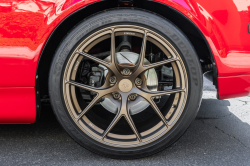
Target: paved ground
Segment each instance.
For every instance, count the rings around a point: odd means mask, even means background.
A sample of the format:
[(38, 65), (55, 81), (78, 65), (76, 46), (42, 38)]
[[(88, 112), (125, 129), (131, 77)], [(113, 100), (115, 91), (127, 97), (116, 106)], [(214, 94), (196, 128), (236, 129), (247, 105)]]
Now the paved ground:
[(0, 165), (68, 165), (104, 165), (115, 166), (130, 165), (128, 166), (137, 165), (149, 166), (156, 165), (250, 165), (250, 97), (226, 100), (221, 101), (216, 99), (216, 93), (211, 83), (205, 80), (204, 87), (204, 94), (199, 114), (188, 130), (180, 140), (165, 151), (150, 157), (138, 160), (125, 161), (109, 159), (101, 157), (87, 151), (74, 142), (62, 129), (51, 112), (50, 108), (45, 107), (43, 111), (48, 113), (42, 115), (40, 123), (29, 125), (0, 125)]

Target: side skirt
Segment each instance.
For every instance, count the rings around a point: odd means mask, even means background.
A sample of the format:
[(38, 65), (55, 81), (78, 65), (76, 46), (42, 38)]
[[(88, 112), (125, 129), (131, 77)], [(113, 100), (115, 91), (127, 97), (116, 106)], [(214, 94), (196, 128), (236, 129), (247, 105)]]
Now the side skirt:
[(241, 97), (250, 95), (250, 74), (245, 74), (247, 75), (230, 76), (224, 77), (218, 77), (218, 99), (223, 99)]
[(18, 87), (16, 88), (0, 88), (0, 124), (30, 124), (35, 122), (36, 118), (36, 103), (35, 88), (33, 87)]

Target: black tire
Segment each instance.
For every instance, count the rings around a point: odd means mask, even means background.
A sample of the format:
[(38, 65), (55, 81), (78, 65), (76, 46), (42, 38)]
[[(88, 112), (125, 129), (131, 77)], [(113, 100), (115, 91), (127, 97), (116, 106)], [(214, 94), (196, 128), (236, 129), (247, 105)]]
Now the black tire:
[[(112, 158), (123, 159), (132, 159), (145, 157), (159, 152), (174, 143), (186, 130), (196, 116), (201, 102), (203, 82), (202, 78), (202, 74), (198, 57), (192, 45), (181, 31), (169, 21), (163, 18), (148, 12), (132, 9), (113, 9), (115, 10), (106, 11), (93, 16), (85, 20), (76, 26), (66, 37), (61, 43), (55, 54), (50, 71), (49, 82), (49, 91), (51, 103), (55, 114), (59, 122), (68, 134), (78, 143), (89, 150), (100, 155)], [(166, 134), (157, 140), (149, 144), (143, 146), (132, 148), (118, 148), (105, 145), (92, 139), (79, 129), (77, 125), (72, 120), (68, 112), (64, 101), (61, 83), (65, 66), (72, 51), (80, 41), (91, 33), (101, 28), (115, 24), (127, 24), (144, 26), (160, 33), (175, 46), (175, 48), (179, 53), (185, 65), (188, 77), (188, 85), (189, 91), (185, 109), (174, 127)]]

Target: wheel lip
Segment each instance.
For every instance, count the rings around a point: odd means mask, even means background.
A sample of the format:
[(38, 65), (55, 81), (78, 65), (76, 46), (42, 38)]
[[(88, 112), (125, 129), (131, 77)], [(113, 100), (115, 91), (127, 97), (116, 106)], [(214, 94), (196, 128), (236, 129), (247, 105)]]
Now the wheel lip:
[[(184, 67), (184, 74), (187, 81), (185, 81), (185, 87), (187, 87), (187, 90), (186, 90), (184, 103), (187, 103), (186, 102), (188, 95), (188, 79), (184, 63), (183, 64), (182, 59), (181, 62), (175, 62), (180, 66)], [(82, 47), (82, 43), (78, 45), (71, 55), (67, 64), (65, 68), (66, 71), (66, 69), (70, 63), (73, 64), (72, 61), (75, 60), (72, 56), (79, 48), (80, 47)], [(157, 35), (159, 36), (167, 42), (170, 47), (173, 47), (170, 49), (174, 50), (175, 54), (181, 59), (181, 58), (179, 54), (175, 49), (165, 38), (158, 34)], [(80, 126), (76, 123), (77, 126), (89, 136), (95, 140), (99, 140), (94, 137), (96, 136), (91, 135), (88, 130), (82, 130), (82, 127)], [(184, 109), (186, 104), (183, 105), (181, 109), (182, 111), (175, 117), (179, 116), (177, 120), (176, 118), (170, 126), (174, 126), (174, 125), (180, 117)], [(127, 146), (120, 146), (114, 143), (115, 144), (104, 142), (100, 142), (107, 145), (117, 147), (127, 148)], [(73, 111), (69, 112), (68, 105), (67, 101), (64, 95), (64, 101), (66, 105), (68, 111), (71, 117), (74, 121), (75, 122), (74, 118), (74, 114), (72, 117), (72, 112)], [(104, 28), (105, 29), (115, 28), (120, 27), (129, 27), (132, 25), (120, 25), (116, 26), (112, 26)], [(150, 141), (138, 145), (137, 143), (133, 144), (136, 146), (129, 146), (132, 147), (136, 147), (148, 144)], [(158, 139), (167, 133), (172, 127), (171, 128), (169, 127), (169, 129), (167, 129), (167, 132), (161, 135), (158, 135)], [(133, 26), (136, 27), (138, 31), (138, 29), (145, 29), (149, 30), (146, 28), (137, 26)], [(65, 84), (63, 84), (63, 93), (65, 93)], [(99, 31), (103, 31), (103, 29), (93, 33), (95, 34), (101, 32)], [(89, 36), (83, 41), (85, 41), (91, 36), (93, 36), (93, 34)], [(155, 126), (161, 125), (160, 123), (164, 124), (161, 122), (160, 122)], [(65, 71), (64, 74), (63, 78), (65, 78)], [(76, 59), (78, 58), (75, 55)], [(153, 31), (151, 30), (150, 30), (148, 31)], [(155, 32), (154, 32), (152, 33), (157, 33)], [(129, 145), (134, 145), (132, 144), (131, 144)], [(163, 130), (162, 128), (161, 130)], [(113, 135), (115, 135), (114, 133)]]

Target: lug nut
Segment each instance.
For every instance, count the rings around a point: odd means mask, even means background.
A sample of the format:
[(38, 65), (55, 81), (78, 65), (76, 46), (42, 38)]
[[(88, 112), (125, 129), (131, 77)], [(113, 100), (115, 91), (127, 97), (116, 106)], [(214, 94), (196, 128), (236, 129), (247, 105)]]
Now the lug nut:
[(129, 95), (129, 99), (132, 100), (132, 101), (136, 99), (137, 95), (134, 93), (133, 93)]
[(112, 76), (109, 81), (110, 81), (111, 84), (115, 84), (116, 82), (116, 77), (114, 76)]
[(113, 98), (117, 100), (119, 99), (121, 95), (120, 94), (119, 92), (114, 92), (113, 94)]
[(123, 74), (125, 75), (129, 75), (130, 74), (130, 70), (126, 68), (124, 69), (123, 70)]
[(142, 84), (142, 80), (140, 78), (136, 78), (135, 83), (137, 86), (141, 86)]

